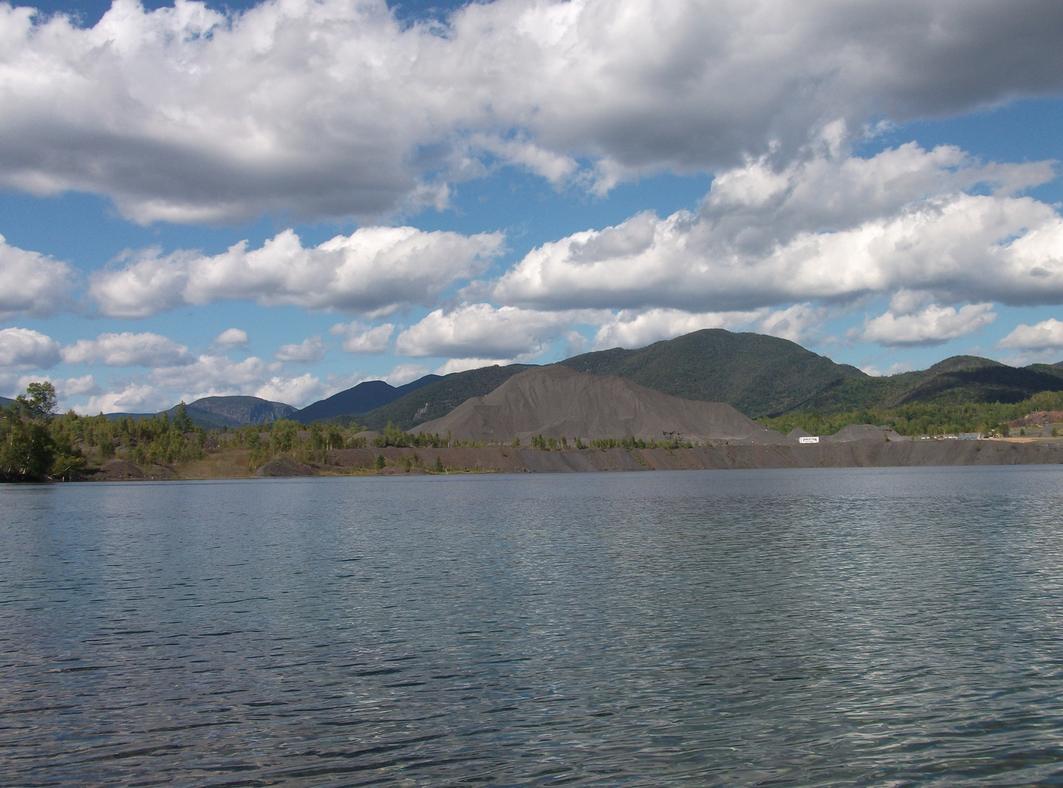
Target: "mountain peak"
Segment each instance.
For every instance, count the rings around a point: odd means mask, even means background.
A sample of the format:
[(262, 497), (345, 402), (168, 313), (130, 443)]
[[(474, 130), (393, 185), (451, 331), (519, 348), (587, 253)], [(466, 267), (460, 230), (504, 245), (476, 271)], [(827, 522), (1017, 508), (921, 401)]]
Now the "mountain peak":
[[(270, 423), (279, 419), (290, 418), (296, 413), (296, 409), (289, 405), (252, 396), (233, 395), (235, 396), (213, 396), (202, 398), (186, 404), (186, 412), (193, 422), (203, 427), (235, 427), (256, 424)], [(178, 405), (165, 412), (172, 417)]]
[(664, 340), (637, 350), (617, 349), (588, 353), (560, 362), (576, 370), (593, 374), (626, 377), (646, 387), (687, 399), (730, 403), (751, 417), (770, 415), (794, 409), (822, 392), (847, 380), (867, 378), (865, 374), (851, 366), (838, 364), (789, 340), (753, 333), (736, 333), (721, 329), (704, 329), (669, 340)]
[(964, 370), (1007, 366), (999, 362), (987, 358), (969, 355), (957, 355), (945, 359), (929, 367), (926, 371), (940, 374)]
[(402, 386), (395, 387), (382, 380), (364, 381), (354, 386), (311, 404), (299, 411), (295, 418), (305, 424), (320, 420), (354, 418), (386, 405), (407, 394), (440, 379), (438, 375), (430, 374)]

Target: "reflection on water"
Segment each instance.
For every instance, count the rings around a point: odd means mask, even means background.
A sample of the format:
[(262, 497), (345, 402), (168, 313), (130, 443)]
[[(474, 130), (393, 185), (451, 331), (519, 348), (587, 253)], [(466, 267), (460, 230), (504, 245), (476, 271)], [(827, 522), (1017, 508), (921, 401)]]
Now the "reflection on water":
[(332, 479), (0, 488), (0, 782), (26, 784), (156, 781), (226, 784), (410, 781), (695, 783), (860, 781), (1029, 782), (1063, 779), (1063, 469), (1027, 468), (843, 470)]

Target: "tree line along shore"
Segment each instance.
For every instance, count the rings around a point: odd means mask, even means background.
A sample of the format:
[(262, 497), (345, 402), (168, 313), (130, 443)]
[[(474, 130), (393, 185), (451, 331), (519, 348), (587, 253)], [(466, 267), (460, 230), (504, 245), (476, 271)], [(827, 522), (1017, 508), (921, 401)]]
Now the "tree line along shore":
[(366, 431), (356, 423), (315, 422), (307, 426), (288, 419), (236, 428), (208, 429), (196, 426), (179, 405), (173, 413), (142, 419), (56, 414), (56, 393), (49, 382), (31, 383), (12, 405), (0, 411), (0, 480), (7, 482), (148, 479), (236, 478), (274, 476), (483, 472), (542, 472), (663, 469), (1049, 463), (1063, 462), (1063, 440), (1052, 440), (1047, 426), (1036, 429), (1043, 441), (1006, 440), (1025, 432), (1029, 414), (1063, 411), (1063, 392), (1044, 392), (1020, 403), (916, 404), (890, 410), (859, 411), (823, 416), (812, 413), (760, 420), (768, 427), (829, 435), (854, 424), (874, 423), (911, 438), (963, 433), (999, 436), (1000, 440), (962, 441), (892, 441), (874, 438), (814, 445), (751, 445), (730, 441), (692, 441), (674, 433), (653, 439), (625, 436), (593, 439), (536, 435), (499, 442), (454, 439), (451, 435), (403, 431), (391, 425), (378, 432)]

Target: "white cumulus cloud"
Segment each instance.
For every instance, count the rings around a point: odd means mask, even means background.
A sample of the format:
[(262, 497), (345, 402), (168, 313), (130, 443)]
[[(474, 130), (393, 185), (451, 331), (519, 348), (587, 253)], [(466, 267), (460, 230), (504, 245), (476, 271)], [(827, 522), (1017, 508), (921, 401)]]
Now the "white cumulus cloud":
[(0, 368), (4, 367), (17, 369), (26, 368), (49, 368), (60, 361), (60, 345), (50, 337), (35, 330), (17, 327), (0, 329)]
[(89, 374), (81, 376), (68, 378), (57, 381), (56, 385), (59, 395), (64, 398), (68, 398), (78, 396), (95, 393), (98, 389), (96, 382), (93, 375)]
[(395, 326), (391, 323), (369, 326), (358, 321), (333, 325), (329, 330), (333, 335), (343, 337), (343, 347), (347, 352), (359, 354), (374, 354), (386, 352)]
[(54, 378), (50, 376), (30, 375), (23, 375), (18, 382), (19, 389), (23, 390), (32, 382), (48, 381), (54, 385), (62, 408), (71, 398), (98, 393), (99, 388), (93, 375), (89, 374), (81, 376), (66, 378)]
[(974, 332), (992, 323), (997, 318), (990, 303), (964, 305), (959, 309), (932, 304), (918, 311), (898, 315), (889, 311), (868, 321), (859, 336), (864, 340), (890, 346), (939, 344)]
[(658, 308), (642, 310), (620, 310), (599, 326), (595, 336), (594, 347), (598, 349), (621, 347), (630, 349), (643, 347), (658, 341), (670, 339), (702, 329), (721, 328), (732, 330), (750, 330), (799, 342), (805, 339), (809, 331), (819, 325), (826, 316), (826, 310), (805, 304), (795, 304), (783, 309), (775, 310), (765, 308), (743, 311), (695, 313), (676, 309)]
[(123, 381), (75, 406), (78, 412), (94, 414), (100, 412), (152, 412), (168, 408), (180, 401), (191, 402), (207, 396), (249, 395), (300, 406), (321, 396), (326, 386), (312, 373), (289, 377), (283, 376), (281, 362), (268, 362), (254, 356), (234, 360), (222, 355), (208, 353), (196, 357), (190, 364), (156, 367), (140, 377)]
[(271, 401), (284, 403), (298, 407), (302, 407), (318, 399), (322, 396), (324, 388), (322, 382), (315, 376), (309, 373), (294, 377), (287, 377), (273, 376), (255, 391), (255, 396)]
[(382, 377), (386, 382), (393, 386), (400, 386), (418, 379), (429, 373), (427, 368), (418, 364), (399, 364)]
[(464, 358), (453, 358), (446, 361), (435, 370), (436, 374), (443, 375), (494, 366), (505, 366), (515, 362), (511, 359)]
[(238, 328), (229, 328), (218, 334), (214, 341), (215, 346), (228, 348), (239, 347), (247, 345), (249, 341), (247, 332)]
[(799, 343), (805, 342), (829, 315), (828, 310), (822, 307), (814, 307), (808, 304), (794, 304), (783, 309), (768, 311), (760, 316), (751, 328), (762, 333)]
[(998, 343), (1002, 347), (1030, 350), (1058, 350), (1063, 349), (1063, 321), (1051, 318), (1032, 325), (1020, 324)]
[(613, 308), (631, 309), (668, 308), (697, 313), (739, 311), (802, 302), (834, 302), (901, 290), (947, 293), (958, 302), (999, 300), (1011, 304), (1058, 303), (1063, 297), (1063, 220), (1053, 206), (1012, 192), (1053, 177), (1048, 164), (984, 165), (951, 148), (926, 150), (907, 145), (863, 160), (821, 150), (813, 159), (778, 172), (767, 172), (761, 161), (719, 174), (699, 211), (680, 211), (663, 218), (645, 212), (609, 228), (583, 231), (533, 249), (495, 283), (490, 293), (501, 303), (536, 309)]
[(403, 24), (382, 0), (286, 0), (223, 13), (189, 0), (147, 11), (134, 0), (117, 0), (91, 29), (66, 17), (0, 4), (0, 185), (46, 195), (71, 189), (108, 195), (125, 216), (144, 223), (224, 221), (268, 212), (316, 217), (378, 214), (419, 198), (439, 203), (455, 160), (479, 149), (557, 182), (573, 178), (573, 161), (589, 162), (587, 185), (600, 191), (630, 174), (658, 170), (718, 169), (774, 151), (785, 157), (839, 118), (852, 130), (880, 121), (962, 112), (1019, 96), (1046, 95), (1063, 87), (1062, 8), (1055, 0), (962, 0), (881, 2), (676, 0), (558, 0), (469, 3), (440, 21)]
[(337, 236), (315, 247), (305, 247), (293, 230), (286, 230), (253, 250), (244, 241), (217, 255), (207, 256), (182, 251), (163, 256), (151, 251), (127, 262), (126, 266), (98, 272), (92, 279), (90, 292), (104, 314), (120, 317), (141, 317), (182, 304), (203, 304), (222, 300), (243, 299), (266, 305), (288, 304), (313, 309), (336, 309), (365, 312), (386, 311), (407, 303), (430, 304), (451, 283), (478, 274), (502, 249), (502, 236), (496, 232), (469, 236), (443, 231), (425, 232), (412, 227), (364, 227), (346, 236)]
[(253, 355), (237, 361), (222, 355), (200, 354), (191, 364), (176, 366), (160, 367), (151, 371), (149, 380), (157, 390), (167, 392), (174, 402), (181, 400), (188, 402), (207, 396), (242, 395), (252, 394), (271, 377), (278, 374), (282, 368), (280, 362), (267, 362)]
[(580, 165), (570, 156), (553, 152), (525, 140), (500, 138), (478, 133), (469, 143), (473, 149), (490, 153), (507, 163), (521, 166), (542, 177), (556, 186), (561, 186), (575, 175)]
[(746, 312), (694, 313), (673, 309), (649, 309), (645, 310), (620, 310), (598, 328), (594, 343), (596, 349), (619, 347), (630, 349), (643, 347), (656, 342), (707, 328), (734, 328), (747, 325), (757, 317), (758, 312)]
[(0, 234), (0, 319), (6, 319), (19, 313), (42, 315), (56, 311), (68, 297), (74, 281), (74, 274), (69, 265), (33, 251), (24, 250), (7, 243), (5, 237)]
[(148, 332), (140, 333), (123, 332), (119, 333), (105, 333), (92, 340), (82, 339), (62, 349), (62, 359), (68, 363), (79, 364), (98, 362), (110, 366), (137, 366), (156, 367), (189, 364), (194, 360), (187, 348), (166, 337)]
[(555, 312), (529, 310), (505, 306), (499, 307), (482, 303), (463, 305), (451, 311), (436, 309), (398, 335), (395, 348), (400, 354), (412, 356), (449, 356), (459, 358), (507, 358), (540, 352), (573, 321), (573, 316)]
[(155, 412), (170, 407), (173, 403), (165, 399), (162, 392), (147, 383), (129, 383), (116, 390), (109, 391), (90, 397), (84, 404), (74, 407), (77, 412), (87, 415), (95, 415), (101, 413), (124, 413)]
[(300, 343), (283, 344), (276, 352), (275, 357), (279, 362), (311, 363), (321, 360), (325, 354), (325, 347), (321, 337), (315, 336), (306, 339)]

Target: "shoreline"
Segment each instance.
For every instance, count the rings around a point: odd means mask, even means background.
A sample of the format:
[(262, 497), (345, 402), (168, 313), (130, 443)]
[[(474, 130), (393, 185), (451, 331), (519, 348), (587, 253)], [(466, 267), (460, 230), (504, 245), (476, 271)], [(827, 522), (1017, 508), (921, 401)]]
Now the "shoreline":
[[(357, 476), (377, 476), (470, 473), (567, 473), (660, 470), (707, 470), (796, 468), (895, 467), (998, 465), (1063, 465), (1063, 441), (1026, 442), (1003, 440), (935, 440), (931, 441), (856, 441), (808, 445), (724, 444), (685, 448), (629, 448), (544, 450), (527, 447), (375, 448), (340, 449), (328, 452), (325, 463), (312, 463), (285, 457), (271, 461), (253, 471), (248, 468), (248, 453), (235, 450), (220, 452), (203, 460), (171, 466), (154, 465), (141, 467), (124, 460), (112, 461), (81, 481), (145, 481)], [(385, 466), (377, 467), (381, 456)]]

